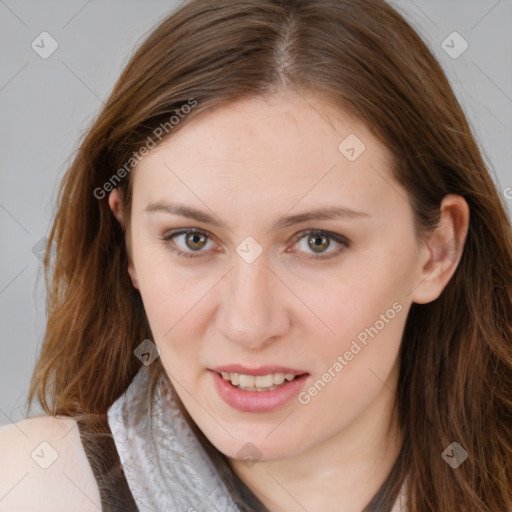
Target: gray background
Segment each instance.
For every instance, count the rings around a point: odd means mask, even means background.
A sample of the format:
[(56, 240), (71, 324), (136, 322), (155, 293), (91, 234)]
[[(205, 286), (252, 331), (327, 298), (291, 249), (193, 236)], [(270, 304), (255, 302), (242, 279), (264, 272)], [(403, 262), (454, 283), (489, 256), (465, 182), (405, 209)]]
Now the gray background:
[[(77, 148), (79, 139), (108, 95), (115, 81), (135, 47), (153, 27), (177, 5), (176, 1), (88, 0), (0, 0), (0, 42), (2, 50), (2, 65), (0, 71), (0, 138), (2, 146), (0, 180), (0, 315), (1, 327), (0, 388), (0, 424), (19, 420), (25, 416), (25, 401), (31, 374), (44, 332), (46, 314), (41, 262), (32, 249), (49, 231), (59, 181)], [(392, 4), (400, 10), (419, 32), (443, 65), (476, 133), (480, 145), (500, 190), (508, 200), (509, 212), (512, 208), (512, 87), (512, 0), (391, 0)], [(49, 57), (43, 60), (30, 46), (45, 30), (58, 42), (58, 49)], [(470, 45), (457, 60), (446, 53), (441, 44), (456, 30)], [(447, 43), (460, 49), (459, 42)]]

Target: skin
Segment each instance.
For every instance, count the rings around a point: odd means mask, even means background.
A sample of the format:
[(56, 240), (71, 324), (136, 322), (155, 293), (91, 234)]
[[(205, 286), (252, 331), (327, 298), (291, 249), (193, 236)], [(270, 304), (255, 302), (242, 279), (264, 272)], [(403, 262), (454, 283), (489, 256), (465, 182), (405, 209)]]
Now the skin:
[[(467, 232), (470, 211), (461, 196), (446, 196), (441, 206), (441, 224), (423, 245), (416, 240), (413, 213), (405, 192), (390, 174), (388, 151), (363, 124), (316, 98), (307, 98), (284, 92), (267, 97), (246, 99), (211, 109), (192, 119), (146, 157), (133, 172), (133, 201), (127, 241), (131, 259), (129, 270), (133, 284), (140, 292), (163, 366), (193, 420), (217, 448), (229, 457), (233, 469), (270, 510), (359, 511), (367, 504), (387, 476), (399, 452), (402, 438), (393, 410), (398, 378), (398, 354), (407, 314), (413, 302), (426, 303), (438, 298), (456, 269)], [(262, 413), (241, 412), (228, 406), (217, 394), (209, 368), (234, 362), (250, 367), (268, 364), (284, 365), (309, 372), (306, 391), (349, 349), (353, 340), (367, 327), (373, 326), (395, 303), (402, 308), (306, 405), (295, 399), (275, 410)], [(272, 231), (279, 217), (330, 206), (350, 208), (365, 213), (362, 217), (307, 221)], [(185, 204), (215, 216), (222, 223), (220, 227), (164, 212), (146, 212), (147, 205), (156, 201)], [(198, 249), (185, 235), (174, 237), (174, 248), (201, 256), (189, 259), (172, 252), (173, 241), (161, 240), (169, 231), (197, 227), (209, 236)], [(351, 242), (346, 248), (331, 237), (317, 252), (307, 243), (316, 237), (300, 234), (312, 228), (343, 236)], [(355, 161), (349, 161), (337, 148), (349, 134), (355, 134), (367, 147)], [(236, 247), (250, 235), (264, 251), (250, 264), (237, 254)], [(121, 197), (116, 189), (108, 198), (113, 213), (126, 230)], [(249, 465), (237, 454), (249, 442), (256, 446), (259, 460)]]

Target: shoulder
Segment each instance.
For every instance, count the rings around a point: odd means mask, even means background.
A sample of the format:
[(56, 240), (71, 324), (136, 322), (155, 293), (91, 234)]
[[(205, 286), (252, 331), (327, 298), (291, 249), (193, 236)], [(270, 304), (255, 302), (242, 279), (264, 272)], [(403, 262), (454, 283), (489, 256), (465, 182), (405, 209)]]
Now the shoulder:
[(0, 504), (2, 512), (19, 511), (60, 511), (79, 510), (84, 512), (101, 510), (100, 496), (97, 484), (82, 445), (77, 423), (73, 418), (44, 415), (26, 419), (16, 423), (0, 426)]

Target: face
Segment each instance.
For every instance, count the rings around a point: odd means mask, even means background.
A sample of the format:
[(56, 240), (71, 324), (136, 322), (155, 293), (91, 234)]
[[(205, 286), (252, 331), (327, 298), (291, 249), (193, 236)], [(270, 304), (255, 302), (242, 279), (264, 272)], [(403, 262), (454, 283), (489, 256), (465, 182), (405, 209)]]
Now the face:
[(217, 107), (197, 116), (149, 154), (133, 172), (133, 199), (130, 227), (131, 277), (140, 292), (163, 366), (192, 419), (219, 450), (233, 458), (242, 458), (252, 442), (261, 460), (287, 459), (337, 437), (365, 418), (376, 404), (390, 403), (396, 388), (399, 347), (414, 288), (418, 282), (421, 254), (415, 235), (413, 214), (405, 192), (390, 174), (388, 150), (360, 123), (316, 99), (281, 94), (266, 98), (245, 100)]

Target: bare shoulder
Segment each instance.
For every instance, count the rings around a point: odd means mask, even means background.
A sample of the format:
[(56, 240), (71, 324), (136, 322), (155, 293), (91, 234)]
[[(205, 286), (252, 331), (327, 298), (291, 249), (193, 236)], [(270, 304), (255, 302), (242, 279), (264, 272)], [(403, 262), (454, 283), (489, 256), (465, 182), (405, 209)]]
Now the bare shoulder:
[(77, 423), (73, 418), (44, 415), (26, 419), (16, 423), (0, 426), (0, 508), (2, 512), (21, 511), (60, 511), (79, 510), (84, 512), (101, 510), (100, 497), (97, 484), (82, 446)]

